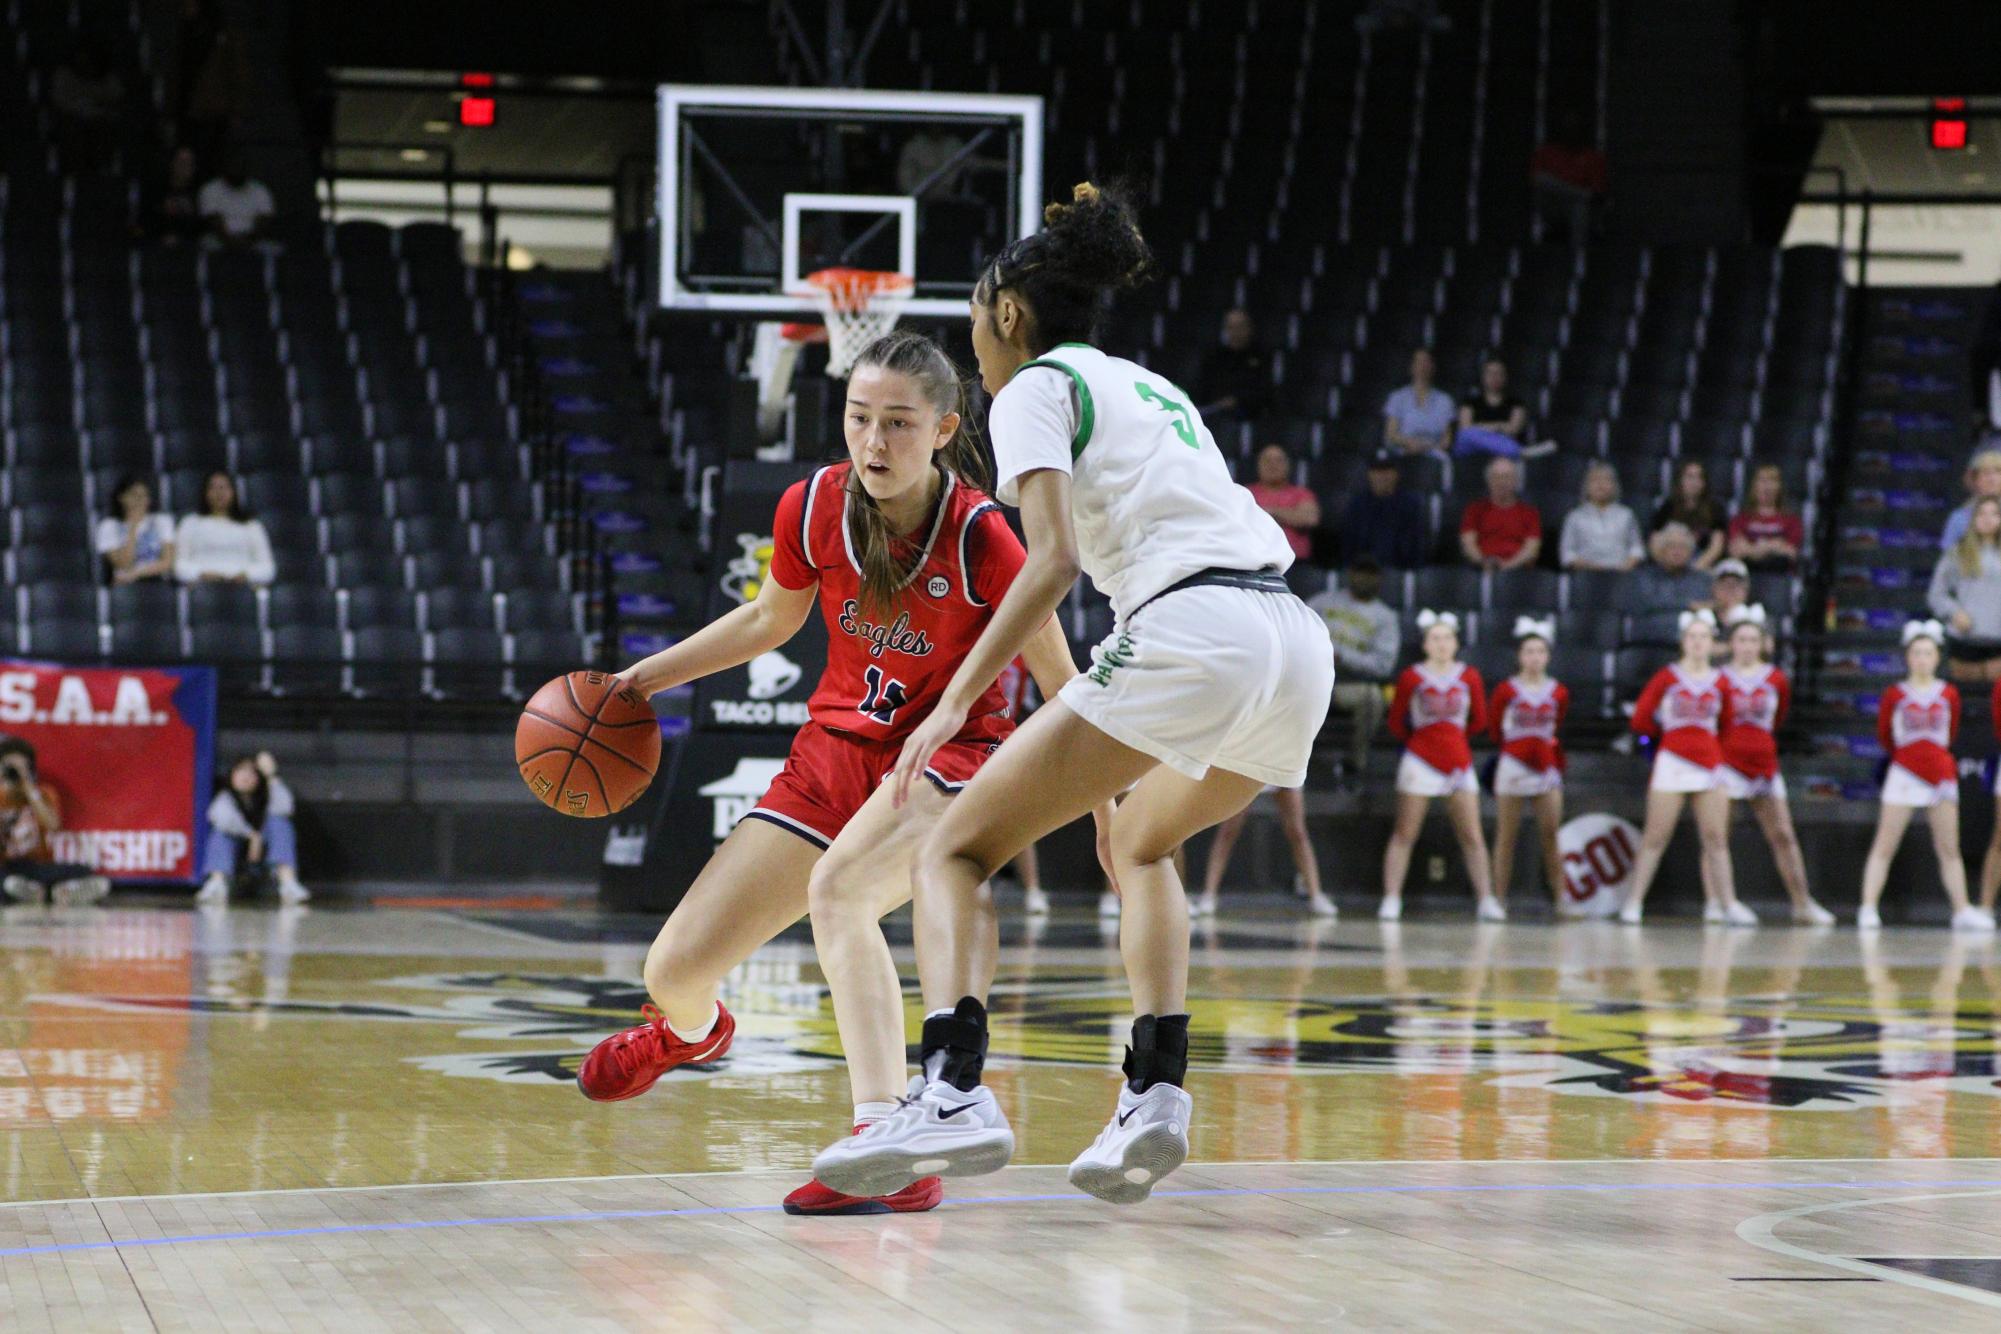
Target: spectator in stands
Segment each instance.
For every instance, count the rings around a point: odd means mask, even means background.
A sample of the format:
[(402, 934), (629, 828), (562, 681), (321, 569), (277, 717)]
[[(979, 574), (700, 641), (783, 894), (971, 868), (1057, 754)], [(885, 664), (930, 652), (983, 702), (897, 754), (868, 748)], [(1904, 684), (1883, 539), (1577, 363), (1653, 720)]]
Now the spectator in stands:
[(240, 157), (232, 154), (218, 177), (203, 185), (197, 197), (198, 211), (211, 236), (221, 244), (246, 248), (264, 238), (276, 210), (272, 195), (263, 183), (249, 177)]
[(1220, 344), (1204, 355), (1198, 388), (1199, 410), (1205, 419), (1232, 422), (1253, 422), (1261, 414), (1272, 390), (1268, 357), (1256, 342), (1255, 324), (1247, 310), (1233, 308), (1224, 315)]
[(1631, 509), (1619, 502), (1619, 478), (1614, 466), (1600, 461), (1589, 466), (1583, 482), (1582, 503), (1566, 516), (1561, 533), (1559, 555), (1563, 569), (1582, 571), (1631, 571), (1645, 558), (1645, 548), (1637, 521)]
[(1575, 107), (1565, 107), (1554, 118), (1550, 138), (1534, 150), (1529, 164), (1535, 211), (1546, 227), (1557, 233), (1547, 239), (1566, 239), (1575, 245), (1587, 242), (1593, 229), (1594, 215), (1608, 188), (1608, 166), (1605, 154), (1598, 148), (1584, 112)]
[(1401, 645), (1401, 625), (1397, 613), (1381, 601), (1382, 568), (1374, 558), (1362, 554), (1348, 563), (1345, 586), (1328, 588), (1307, 603), (1325, 619), (1332, 642), (1337, 675), (1332, 705), (1351, 714), (1354, 721), (1345, 780), (1360, 781), (1365, 774), (1369, 745), (1387, 715), (1386, 687), (1394, 682)]
[(226, 782), (208, 807), (209, 836), (203, 851), (204, 882), (195, 899), (203, 905), (225, 905), (241, 870), (267, 872), (274, 878), (282, 903), (301, 904), (311, 896), (297, 878), (297, 840), (292, 818), (296, 810), (293, 795), (278, 774), (275, 758), (268, 752), (242, 756), (231, 765)]
[(1391, 392), (1384, 406), (1386, 443), (1408, 455), (1443, 451), (1449, 446), (1456, 419), (1455, 405), (1445, 393), (1435, 387), (1435, 360), (1429, 348), (1417, 348), (1411, 358), (1411, 384)]
[(1692, 564), (1697, 545), (1694, 535), (1685, 524), (1670, 522), (1653, 535), (1650, 545), (1653, 562), (1641, 568), (1632, 583), (1632, 611), (1641, 616), (1703, 609), (1713, 594), (1713, 579)]
[[(1745, 562), (1732, 558), (1720, 562), (1711, 572), (1711, 595), (1706, 605), (1711, 609), (1719, 625), (1734, 625), (1734, 613), (1749, 604), (1749, 572)], [(1727, 650), (1728, 644), (1724, 640), (1723, 647)]]
[(1520, 442), (1526, 437), (1528, 420), (1526, 405), (1509, 390), (1509, 372), (1504, 359), (1494, 355), (1482, 363), (1480, 383), (1461, 403), (1459, 417), (1460, 428), (1478, 427)]
[(1350, 564), (1364, 556), (1387, 568), (1413, 569), (1425, 563), (1426, 523), (1417, 498), (1399, 490), (1400, 473), (1397, 454), (1385, 449), (1372, 456), (1367, 468), (1365, 486), (1351, 497), (1343, 512), (1340, 536), (1342, 556)]
[(120, 116), (125, 93), (124, 86), (101, 39), (86, 35), (78, 44), (70, 60), (56, 69), (49, 84), (49, 99), (57, 117), (57, 140), (69, 170), (93, 170), (106, 165), (115, 150)]
[(1949, 549), (1958, 543), (1967, 530), (1975, 503), (1983, 497), (2001, 496), (2001, 448), (1984, 446), (1970, 459), (1965, 475), (1965, 484), (1969, 497), (1966, 502), (1949, 514), (1940, 538), (1941, 550)]
[(101, 900), (109, 891), (109, 881), (82, 864), (56, 862), (52, 838), (62, 827), (61, 803), (56, 792), (41, 781), (35, 748), (22, 737), (0, 736), (0, 850), (0, 886), (11, 900), (27, 903), (55, 902), (69, 907)]
[(246, 41), (227, 24), (218, 0), (181, 0), (181, 13), (176, 30), (171, 74), (174, 90), (171, 98), (183, 136), (195, 149), (199, 162), (212, 162), (244, 106), (249, 77)]
[(1689, 459), (1677, 468), (1672, 492), (1656, 509), (1649, 526), (1650, 534), (1657, 534), (1671, 523), (1679, 523), (1689, 529), (1696, 543), (1694, 566), (1705, 571), (1722, 557), (1725, 545), (1726, 522), (1723, 508), (1712, 495), (1706, 468), (1699, 460)]
[(2001, 498), (1983, 497), (1975, 502), (1969, 530), (1938, 561), (1928, 592), (1928, 601), (1933, 614), (1946, 624), (1950, 677), (1959, 682), (1986, 683), (2001, 679)]
[(164, 176), (151, 192), (144, 209), (144, 234), (150, 238), (170, 246), (199, 239), (205, 226), (200, 214), (196, 191), (196, 160), (193, 148), (182, 144), (169, 156)]
[(1468, 564), (1490, 569), (1510, 570), (1534, 564), (1541, 550), (1541, 518), (1538, 508), (1520, 498), (1521, 465), (1513, 459), (1496, 457), (1488, 463), (1485, 474), (1489, 494), (1466, 505), (1460, 525), (1460, 546)]
[(111, 512), (99, 521), (94, 536), (94, 547), (104, 563), (109, 582), (119, 585), (150, 579), (166, 579), (175, 572), (175, 527), (171, 518), (153, 510), (151, 485), (138, 474), (127, 474), (120, 478), (113, 494)]
[(1318, 499), (1310, 489), (1294, 481), (1292, 460), (1283, 446), (1271, 443), (1259, 451), (1256, 464), (1257, 480), (1247, 488), (1262, 509), (1278, 522), (1284, 532), (1297, 560), (1304, 561), (1310, 557), (1312, 532), (1320, 524), (1321, 512)]
[(1783, 471), (1777, 464), (1762, 464), (1754, 470), (1749, 487), (1749, 501), (1729, 524), (1727, 550), (1730, 557), (1755, 571), (1788, 573), (1796, 569), (1805, 534), (1801, 517), (1785, 505)]
[(223, 582), (269, 585), (275, 577), (275, 562), (267, 533), (261, 524), (247, 514), (239, 499), (236, 484), (228, 472), (217, 469), (205, 479), (203, 512), (183, 517), (175, 534), (175, 575), (182, 583)]

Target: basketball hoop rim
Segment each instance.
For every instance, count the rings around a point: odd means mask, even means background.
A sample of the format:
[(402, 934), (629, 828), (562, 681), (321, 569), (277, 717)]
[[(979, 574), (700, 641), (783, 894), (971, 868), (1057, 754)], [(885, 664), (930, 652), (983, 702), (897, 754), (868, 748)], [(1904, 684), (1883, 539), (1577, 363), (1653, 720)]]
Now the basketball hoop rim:
[(838, 266), (818, 270), (804, 276), (804, 281), (812, 286), (821, 300), (831, 302), (836, 310), (848, 312), (864, 308), (881, 298), (908, 297), (915, 288), (914, 278), (902, 273)]

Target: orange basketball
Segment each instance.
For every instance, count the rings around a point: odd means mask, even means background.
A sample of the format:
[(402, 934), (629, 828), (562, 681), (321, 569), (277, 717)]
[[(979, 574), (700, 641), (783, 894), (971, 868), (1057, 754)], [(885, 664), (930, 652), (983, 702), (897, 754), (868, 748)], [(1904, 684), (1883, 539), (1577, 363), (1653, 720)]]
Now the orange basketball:
[(649, 702), (629, 686), (619, 686), (607, 672), (579, 671), (549, 681), (527, 702), (516, 728), (516, 760), (524, 781), (542, 802), (562, 814), (597, 819), (625, 809), (645, 791), (658, 768), (662, 736)]

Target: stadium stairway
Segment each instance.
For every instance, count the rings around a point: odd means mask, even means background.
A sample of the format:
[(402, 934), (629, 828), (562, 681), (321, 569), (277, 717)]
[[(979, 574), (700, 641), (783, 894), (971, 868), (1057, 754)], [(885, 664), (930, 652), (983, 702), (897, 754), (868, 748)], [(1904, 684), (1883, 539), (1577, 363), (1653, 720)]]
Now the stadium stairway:
[(604, 559), (606, 654), (616, 666), (658, 650), (702, 619), (704, 582), (687, 477), (670, 461), (656, 410), (631, 354), (632, 342), (617, 289), (604, 273), (539, 271), (520, 280), (518, 297), (524, 337), (539, 374), (555, 445), (566, 454), (581, 521), (595, 530)]
[[(1972, 447), (1964, 420), (1969, 348), (1986, 299), (1984, 289), (1880, 288), (1867, 291), (1866, 343), (1857, 350), (1857, 399), (1853, 451), (1837, 516), (1833, 585), (1820, 682), (1829, 725), (1815, 731), (1815, 769), (1807, 794), (1874, 800), (1873, 767), (1883, 757), (1873, 731), (1881, 689), (1902, 673), (1900, 631), (1907, 618), (1928, 616), (1926, 591), (1939, 555), (1939, 535), (1950, 511), (1963, 500), (1963, 470)], [(1966, 691), (1960, 750), (1971, 766), (1994, 749), (1988, 698), (1978, 689)]]

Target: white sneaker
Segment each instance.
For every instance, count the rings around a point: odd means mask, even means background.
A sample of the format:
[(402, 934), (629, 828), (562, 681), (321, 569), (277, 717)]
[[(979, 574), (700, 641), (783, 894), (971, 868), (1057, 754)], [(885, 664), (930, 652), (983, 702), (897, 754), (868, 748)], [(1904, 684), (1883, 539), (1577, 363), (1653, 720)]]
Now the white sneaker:
[(1817, 926), (1830, 926), (1836, 924), (1837, 920), (1835, 914), (1816, 901), (1809, 899), (1806, 903), (1793, 909), (1793, 920), (1795, 924)]
[(1102, 893), (1097, 906), (1097, 915), (1103, 919), (1115, 919), (1121, 916), (1121, 900), (1115, 892), (1107, 890)]
[(1637, 925), (1642, 923), (1643, 904), (1638, 901), (1629, 901), (1622, 906), (1617, 915), (1617, 919), (1620, 923), (1630, 925)]
[(4, 892), (8, 898), (22, 904), (39, 905), (47, 901), (47, 887), (40, 881), (30, 877), (15, 875), (9, 875), (4, 878)]
[(1725, 920), (1728, 925), (1743, 927), (1756, 927), (1759, 923), (1759, 919), (1753, 910), (1740, 900), (1734, 900), (1725, 911)]
[(1858, 910), (1856, 925), (1858, 929), (1871, 930), (1880, 928), (1882, 924), (1879, 912), (1876, 908), (1864, 906)]
[(926, 1176), (973, 1176), (997, 1171), (1010, 1161), (1015, 1141), (1005, 1116), (984, 1084), (967, 1093), (942, 1080), (928, 1081), (919, 1075), (890, 1117), (831, 1145), (814, 1160), (813, 1177), (836, 1191), (866, 1197), (890, 1194)]
[(1399, 921), (1402, 914), (1402, 902), (1400, 896), (1386, 896), (1381, 902), (1377, 914), (1378, 921)]
[(1192, 1117), (1192, 1099), (1181, 1087), (1157, 1083), (1143, 1094), (1133, 1094), (1129, 1085), (1122, 1085), (1115, 1115), (1091, 1145), (1072, 1162), (1067, 1179), (1084, 1192), (1111, 1203), (1128, 1204), (1144, 1201), (1157, 1182), (1184, 1163), (1189, 1152), (1188, 1127)]
[(1499, 899), (1490, 895), (1479, 900), (1476, 910), (1476, 920), (1483, 922), (1498, 923), (1507, 921), (1507, 911)]
[(227, 902), (229, 895), (229, 880), (219, 873), (211, 873), (195, 896), (195, 903), (205, 905), (221, 905)]
[(1214, 916), (1218, 910), (1216, 900), (1205, 895), (1199, 895), (1189, 900), (1188, 906), (1191, 919), (1196, 918)]
[(1717, 901), (1711, 900), (1706, 902), (1702, 915), (1702, 919), (1705, 924), (1724, 924), (1728, 921), (1725, 909)]
[(51, 900), (54, 905), (62, 907), (77, 907), (88, 906), (99, 902), (109, 895), (111, 885), (109, 879), (101, 875), (89, 875), (57, 883), (51, 892)]
[(1338, 918), (1338, 906), (1331, 897), (1323, 893), (1309, 901), (1309, 911), (1313, 916), (1329, 919)]
[(1996, 919), (1992, 913), (1975, 906), (1971, 906), (1954, 912), (1951, 925), (1955, 931), (1992, 932), (1996, 930)]
[(1045, 916), (1050, 913), (1051, 907), (1047, 892), (1039, 888), (1025, 890), (1024, 912), (1030, 916)]
[(293, 876), (285, 876), (278, 881), (278, 894), (282, 904), (295, 905), (306, 903), (311, 897), (311, 892)]

